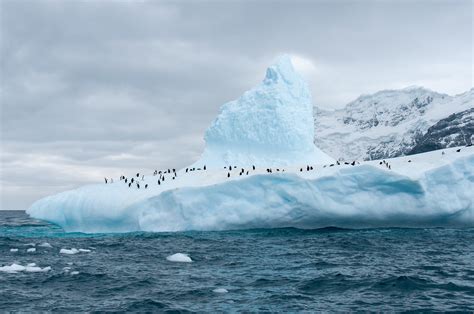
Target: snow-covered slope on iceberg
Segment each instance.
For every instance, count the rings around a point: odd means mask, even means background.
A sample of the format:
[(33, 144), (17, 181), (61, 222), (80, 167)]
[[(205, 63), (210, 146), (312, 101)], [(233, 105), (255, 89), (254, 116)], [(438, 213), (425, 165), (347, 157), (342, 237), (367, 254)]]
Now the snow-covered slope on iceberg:
[(149, 189), (130, 188), (121, 181), (107, 185), (93, 185), (66, 192), (37, 201), (27, 212), (33, 217), (56, 223), (68, 231), (97, 232), (213, 230), (241, 228), (290, 227), (315, 228), (328, 226), (351, 227), (410, 226), (474, 226), (474, 147), (463, 147), (460, 153), (453, 149), (432, 152), (388, 160), (392, 170), (375, 160), (354, 165), (320, 165), (309, 171), (299, 166), (288, 167), (283, 171), (268, 173), (263, 168), (249, 169), (249, 175), (239, 176), (239, 169), (232, 170), (230, 178), (226, 169), (187, 172), (181, 171), (176, 178), (158, 186), (153, 176), (146, 178), (141, 184), (150, 183)]
[(263, 82), (257, 87), (246, 92), (238, 99), (223, 105), (218, 115), (206, 132), (205, 137), (206, 146), (201, 159), (194, 164), (197, 168), (203, 166), (220, 168), (226, 165), (248, 166), (253, 165), (264, 167), (282, 166), (308, 163), (312, 164), (329, 162), (333, 160), (314, 145), (314, 133), (313, 106), (309, 89), (306, 83), (294, 69), (288, 56), (281, 56), (275, 64), (268, 68)]
[[(369, 95), (362, 95), (342, 109), (334, 111), (327, 111), (316, 108), (315, 127), (317, 136), (315, 140), (316, 145), (333, 157), (348, 160), (371, 160), (396, 157), (409, 154), (431, 127), (439, 121), (453, 114), (474, 108), (474, 89), (456, 96), (442, 94), (420, 87), (410, 87), (399, 90), (385, 90)], [(453, 147), (457, 145), (448, 141), (443, 147)], [(466, 128), (465, 133), (470, 131)]]

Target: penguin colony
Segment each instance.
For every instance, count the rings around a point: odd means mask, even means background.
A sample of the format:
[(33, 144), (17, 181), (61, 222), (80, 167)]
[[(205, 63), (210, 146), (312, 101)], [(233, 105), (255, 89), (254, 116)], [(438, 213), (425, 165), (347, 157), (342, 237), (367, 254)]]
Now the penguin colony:
[[(237, 171), (237, 166), (228, 165), (223, 167), (227, 174), (227, 178), (231, 178), (231, 176), (247, 176), (257, 169), (255, 165), (252, 165), (250, 169), (241, 168)], [(157, 185), (161, 185), (165, 183), (166, 178), (171, 177), (171, 180), (175, 180), (178, 176), (175, 168), (163, 170), (154, 170), (153, 176), (157, 177)], [(136, 173), (136, 176), (128, 177), (121, 175), (119, 179), (123, 182), (130, 188), (135, 187), (140, 190), (139, 178), (140, 180), (140, 173)], [(323, 168), (338, 166), (353, 166), (361, 164), (357, 161), (348, 162), (338, 160), (335, 164), (323, 165)], [(198, 167), (189, 168), (185, 168), (185, 174), (190, 174), (196, 171), (206, 171), (207, 169), (206, 164), (202, 168)], [(285, 169), (281, 168), (266, 168), (265, 171), (270, 174), (277, 172), (285, 172)], [(391, 170), (392, 165), (385, 160), (381, 160), (378, 164), (389, 170)], [(306, 165), (306, 167), (299, 168), (299, 172), (309, 172), (314, 170), (314, 167), (310, 165)], [(113, 184), (113, 178), (104, 178), (105, 184)], [(142, 173), (140, 181), (144, 181), (146, 176)], [(148, 189), (149, 184), (144, 184), (144, 189)], [(440, 153), (445, 156), (445, 150)], [(411, 163), (411, 158), (406, 162)], [(460, 148), (455, 151), (460, 152)]]

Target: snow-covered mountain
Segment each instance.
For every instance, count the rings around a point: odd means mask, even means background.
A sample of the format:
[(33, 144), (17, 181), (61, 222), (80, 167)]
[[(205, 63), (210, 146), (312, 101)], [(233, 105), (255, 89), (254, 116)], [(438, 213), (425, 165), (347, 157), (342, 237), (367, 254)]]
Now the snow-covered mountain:
[[(474, 107), (474, 88), (462, 94), (454, 96), (439, 93), (420, 87), (410, 87), (400, 90), (385, 90), (369, 95), (363, 95), (339, 110), (327, 111), (315, 108), (315, 144), (332, 157), (348, 160), (370, 160), (395, 157), (410, 154), (425, 136), (430, 128), (441, 120)], [(456, 144), (467, 144), (454, 137), (445, 137), (442, 145), (437, 148), (450, 147)], [(465, 130), (472, 133), (472, 119), (463, 124), (459, 124), (461, 134)]]

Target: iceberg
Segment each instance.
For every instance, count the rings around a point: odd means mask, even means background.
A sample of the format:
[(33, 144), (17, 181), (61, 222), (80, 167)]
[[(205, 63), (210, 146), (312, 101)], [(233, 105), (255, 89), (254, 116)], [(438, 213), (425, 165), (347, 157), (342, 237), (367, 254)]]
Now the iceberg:
[(57, 224), (69, 232), (105, 232), (215, 230), (291, 227), (302, 228), (317, 228), (331, 226), (355, 228), (382, 227), (426, 227), (441, 226), (474, 227), (474, 147), (453, 148), (381, 161), (350, 162), (342, 163), (336, 162), (313, 144), (314, 131), (311, 95), (305, 82), (293, 69), (289, 57), (283, 56), (270, 66), (262, 83), (236, 100), (223, 105), (219, 114), (205, 133), (206, 146), (200, 159), (188, 168), (172, 173), (146, 175), (140, 189), (117, 178), (112, 184), (94, 184), (46, 197), (35, 202), (27, 211), (30, 216)]

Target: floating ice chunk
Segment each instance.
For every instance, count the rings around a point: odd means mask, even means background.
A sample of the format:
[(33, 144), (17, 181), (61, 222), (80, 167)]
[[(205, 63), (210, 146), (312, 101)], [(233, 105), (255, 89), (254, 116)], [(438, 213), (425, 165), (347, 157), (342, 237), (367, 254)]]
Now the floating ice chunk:
[(87, 249), (79, 249), (79, 252), (82, 252), (87, 253), (92, 251), (88, 249)]
[(68, 262), (67, 265), (73, 265), (75, 263), (71, 262)]
[(66, 249), (62, 248), (59, 253), (62, 254), (66, 254), (71, 255), (79, 253), (79, 250), (75, 249), (77, 248)]
[(79, 271), (73, 271), (70, 273), (72, 276), (80, 274), (79, 273)]
[(228, 293), (228, 290), (224, 288), (217, 288), (212, 291), (215, 293)]
[(18, 252), (18, 248), (12, 248), (11, 247), (10, 252)]
[(166, 258), (168, 261), (175, 262), (185, 262), (187, 263), (192, 262), (192, 259), (186, 254), (181, 253), (177, 253), (172, 255), (171, 255)]
[(15, 273), (24, 271), (29, 272), (46, 272), (51, 270), (50, 266), (42, 268), (41, 267), (37, 267), (35, 263), (30, 263), (26, 265), (28, 266), (24, 266), (17, 264), (13, 263), (12, 265), (8, 266), (8, 265), (1, 267), (0, 268), (0, 272)]
[(13, 264), (9, 266), (8, 265), (1, 267), (0, 268), (0, 272), (15, 273), (20, 271), (24, 271), (26, 268), (27, 267), (17, 264), (13, 263)]
[(26, 272), (46, 272), (51, 270), (51, 268), (50, 266), (42, 268), (41, 267), (33, 266), (27, 266), (25, 269)]
[(37, 246), (41, 247), (52, 248), (52, 245), (46, 242), (40, 244)]
[(28, 248), (27, 251), (29, 253), (31, 253), (36, 252), (36, 248)]

